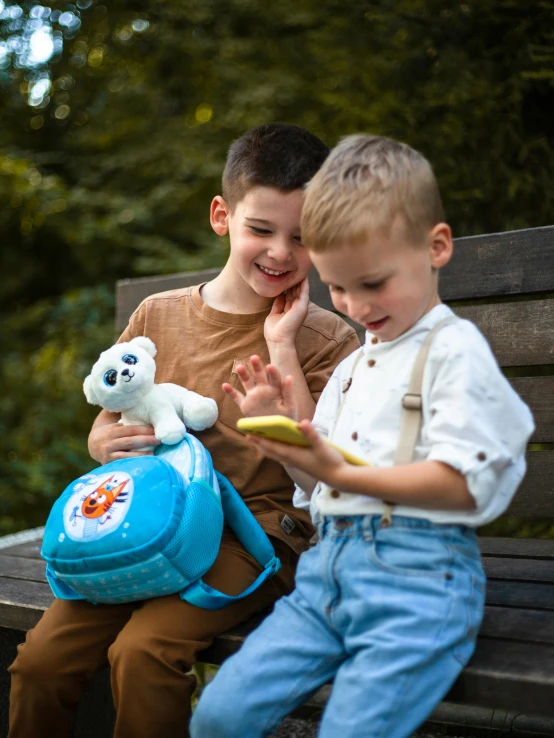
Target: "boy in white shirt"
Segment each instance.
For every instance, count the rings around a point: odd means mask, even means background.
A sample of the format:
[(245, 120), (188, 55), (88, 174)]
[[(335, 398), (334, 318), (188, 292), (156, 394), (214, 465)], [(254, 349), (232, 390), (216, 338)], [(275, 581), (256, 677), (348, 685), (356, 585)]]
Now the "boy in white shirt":
[[(433, 172), (423, 156), (406, 145), (381, 137), (358, 135), (344, 138), (309, 184), (302, 215), (302, 238), (323, 281), (329, 285), (334, 306), (366, 328), (366, 344), (338, 366), (318, 402), (313, 424), (304, 420), (299, 425), (312, 445), (309, 449), (251, 438), (263, 453), (284, 463), (297, 484), (296, 505), (311, 507), (319, 526), (319, 543), (300, 558), (294, 593), (278, 602), (273, 612), (220, 671), (201, 699), (191, 725), (192, 738), (256, 738), (269, 734), (285, 716), (324, 683), (334, 678), (333, 690), (322, 719), (319, 738), (404, 738), (411, 735), (447, 692), (472, 654), (483, 611), (485, 580), (474, 528), (492, 520), (506, 509), (525, 472), (525, 446), (534, 428), (531, 413), (503, 376), (485, 339), (472, 323), (457, 318), (438, 298), (438, 272), (451, 258), (453, 246)], [(226, 388), (246, 416), (266, 413), (272, 399), (277, 412), (296, 417), (290, 376), (282, 381), (276, 369), (253, 357), (250, 368), (240, 370), (245, 394)], [(322, 441), (323, 436), (373, 465), (352, 466)], [(425, 337), (431, 339), (428, 360), (422, 359), (423, 378), (408, 385)]]

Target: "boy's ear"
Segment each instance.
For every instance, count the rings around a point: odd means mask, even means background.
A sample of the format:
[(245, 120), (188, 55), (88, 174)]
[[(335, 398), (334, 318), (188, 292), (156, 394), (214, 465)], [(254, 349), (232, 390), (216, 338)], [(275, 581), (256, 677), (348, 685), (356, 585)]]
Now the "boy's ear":
[(100, 404), (98, 399), (94, 391), (93, 386), (93, 379), (91, 375), (89, 375), (84, 379), (83, 387), (84, 393), (89, 404), (96, 405)]
[(219, 195), (213, 198), (210, 208), (210, 224), (217, 235), (224, 236), (228, 233), (228, 226), (229, 208), (223, 197)]
[(145, 336), (137, 336), (129, 342), (141, 348), (147, 352), (151, 357), (155, 357), (157, 352), (155, 345), (152, 340)]
[(434, 226), (429, 235), (429, 246), (431, 265), (434, 269), (439, 269), (447, 264), (451, 259), (453, 252), (453, 243), (451, 229), (447, 223), (441, 222)]

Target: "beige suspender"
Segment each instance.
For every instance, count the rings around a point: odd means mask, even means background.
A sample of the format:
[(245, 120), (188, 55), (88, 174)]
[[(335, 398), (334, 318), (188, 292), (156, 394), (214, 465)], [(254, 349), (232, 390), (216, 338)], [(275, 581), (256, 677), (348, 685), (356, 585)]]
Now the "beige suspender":
[[(456, 316), (448, 316), (432, 328), (425, 338), (417, 354), (411, 374), (406, 394), (402, 397), (402, 405), (403, 409), (398, 443), (394, 459), (394, 466), (408, 464), (412, 462), (422, 420), (422, 389), (424, 370), (432, 341), (437, 332), (457, 319)], [(354, 372), (364, 353), (362, 348), (353, 365), (350, 376), (343, 384), (343, 394), (340, 406), (335, 421), (334, 428), (336, 428), (337, 422), (344, 405), (347, 392), (352, 383)], [(384, 501), (385, 508), (382, 517), (382, 524), (390, 524), (393, 505)]]
[(439, 330), (457, 319), (453, 316), (449, 316), (441, 321), (429, 331), (419, 350), (414, 363), (407, 391), (402, 400), (403, 411), (398, 443), (394, 460), (394, 465), (408, 464), (412, 461), (422, 420), (422, 388), (424, 371), (431, 344), (434, 337)]

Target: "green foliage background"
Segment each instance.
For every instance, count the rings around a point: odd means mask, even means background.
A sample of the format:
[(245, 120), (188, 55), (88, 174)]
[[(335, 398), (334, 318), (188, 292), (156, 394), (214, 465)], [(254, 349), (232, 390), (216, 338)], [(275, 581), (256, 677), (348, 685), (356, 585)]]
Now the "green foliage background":
[[(0, 321), (3, 343), (0, 371), (0, 533), (42, 524), (52, 501), (70, 480), (92, 465), (85, 441), (95, 412), (84, 400), (80, 384), (97, 355), (113, 340), (113, 288), (115, 279), (210, 267), (223, 263), (226, 249), (209, 230), (207, 214), (230, 142), (251, 126), (274, 119), (310, 127), (330, 145), (349, 132), (370, 131), (401, 138), (423, 151), (433, 162), (456, 236), (546, 225), (554, 222), (554, 132), (550, 112), (554, 107), (554, 3), (546, 1), (484, 0), (450, 3), (434, 0), (294, 0), (158, 0), (152, 2), (80, 0), (76, 2), (0, 2), (0, 44), (11, 51), (0, 56)], [(60, 48), (46, 64), (25, 64), (15, 48), (38, 18), (51, 28)], [(39, 104), (28, 99), (41, 76), (52, 84)]]

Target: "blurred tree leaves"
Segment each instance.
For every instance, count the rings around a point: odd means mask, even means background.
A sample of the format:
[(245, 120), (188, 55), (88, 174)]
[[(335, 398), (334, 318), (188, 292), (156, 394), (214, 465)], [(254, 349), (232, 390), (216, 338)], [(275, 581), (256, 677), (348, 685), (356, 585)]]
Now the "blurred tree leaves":
[[(100, 1), (0, 2), (0, 242), (0, 318), (4, 340), (0, 429), (1, 512), (4, 530), (41, 522), (52, 497), (81, 470), (92, 465), (86, 451), (86, 431), (94, 414), (81, 395), (80, 384), (97, 354), (112, 340), (113, 281), (118, 278), (209, 267), (224, 263), (225, 248), (210, 231), (207, 219), (209, 202), (217, 191), (228, 144), (248, 128), (271, 119), (306, 125), (332, 146), (344, 134), (365, 130), (401, 138), (423, 151), (434, 164), (456, 236), (544, 225), (554, 222), (554, 134), (550, 112), (554, 107), (554, 46), (552, 28), (554, 4), (548, 0), (470, 0), (456, 4), (427, 0), (314, 0), (267, 2), (260, 0), (116, 0), (105, 6)], [(25, 52), (32, 33), (43, 32), (52, 40), (52, 56), (41, 63)]]
[(86, 438), (97, 411), (85, 402), (82, 390), (83, 380), (98, 355), (113, 339), (112, 315), (114, 304), (113, 289), (104, 286), (67, 292), (60, 298), (35, 302), (32, 306), (4, 318), (1, 331), (8, 348), (0, 366), (0, 450), (0, 533), (43, 524), (49, 507), (69, 481), (94, 465), (87, 457)]

